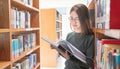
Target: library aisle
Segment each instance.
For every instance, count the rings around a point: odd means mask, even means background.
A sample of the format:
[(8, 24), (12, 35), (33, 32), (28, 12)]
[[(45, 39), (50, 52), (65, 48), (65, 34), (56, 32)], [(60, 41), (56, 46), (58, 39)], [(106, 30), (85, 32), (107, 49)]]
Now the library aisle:
[(41, 67), (41, 69), (64, 69), (65, 64), (64, 66), (65, 60), (64, 58), (60, 56), (58, 60), (57, 67), (53, 68), (47, 67)]

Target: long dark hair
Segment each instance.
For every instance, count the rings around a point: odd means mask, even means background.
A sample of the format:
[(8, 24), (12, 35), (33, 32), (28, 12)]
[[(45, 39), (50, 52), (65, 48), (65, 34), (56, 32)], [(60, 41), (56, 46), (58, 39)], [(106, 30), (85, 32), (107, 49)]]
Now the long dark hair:
[(82, 33), (83, 34), (85, 35), (89, 34), (93, 34), (93, 32), (91, 28), (89, 17), (89, 15), (88, 8), (83, 4), (77, 4), (75, 5), (71, 8), (70, 13), (73, 11), (75, 11), (77, 14), (80, 22)]

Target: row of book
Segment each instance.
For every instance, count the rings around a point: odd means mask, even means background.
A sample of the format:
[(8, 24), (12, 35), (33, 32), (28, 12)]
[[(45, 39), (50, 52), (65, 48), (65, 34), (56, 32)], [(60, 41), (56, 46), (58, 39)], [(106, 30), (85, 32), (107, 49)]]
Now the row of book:
[[(120, 46), (119, 49), (114, 49), (114, 48), (109, 51), (108, 50), (107, 57), (106, 68), (105, 65), (103, 67), (106, 69), (120, 69)], [(103, 57), (103, 59), (104, 59), (104, 58)]]
[(33, 0), (21, 0), (23, 3), (28, 5), (33, 6)]
[(37, 62), (37, 55), (35, 54), (31, 54), (29, 55), (26, 57), (25, 57), (21, 60), (15, 63), (14, 64), (12, 68), (13, 69), (32, 69), (36, 66)]
[(14, 59), (19, 56), (25, 51), (32, 48), (36, 45), (36, 37), (35, 33), (30, 33), (32, 34), (25, 34), (17, 35), (13, 35), (12, 44), (12, 59)]
[[(112, 63), (115, 63), (118, 62), (118, 60), (115, 61), (115, 62), (109, 60), (109, 56), (110, 56), (109, 53), (112, 50), (113, 50), (113, 49), (116, 50), (116, 49), (120, 49), (120, 40), (117, 40), (117, 39), (96, 39), (96, 67), (97, 69), (111, 69), (109, 68), (110, 66), (109, 65), (112, 62)], [(114, 53), (112, 52), (112, 53)], [(110, 62), (110, 63), (109, 62)], [(120, 63), (119, 64), (120, 64)], [(113, 68), (114, 69), (114, 68)], [(116, 68), (117, 69), (117, 68)]]
[(120, 12), (120, 10), (118, 10), (120, 5), (119, 3), (120, 1), (118, 0), (115, 1), (111, 0), (96, 0), (96, 17), (95, 15), (96, 19), (96, 25), (95, 23), (96, 27), (96, 28), (109, 29), (120, 29), (120, 25), (119, 21), (120, 23), (119, 16), (120, 18), (120, 13), (117, 12)]
[(12, 19), (11, 26), (13, 28), (30, 28), (30, 13), (27, 11), (18, 11), (18, 9), (14, 7), (10, 10), (12, 10), (11, 14), (12, 12), (11, 21)]

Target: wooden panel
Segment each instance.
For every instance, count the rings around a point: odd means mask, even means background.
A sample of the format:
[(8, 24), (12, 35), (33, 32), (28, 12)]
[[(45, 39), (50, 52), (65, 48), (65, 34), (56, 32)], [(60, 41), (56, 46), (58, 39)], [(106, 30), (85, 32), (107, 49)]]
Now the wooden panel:
[(40, 35), (39, 32), (41, 31), (36, 31), (36, 45), (40, 45)]
[(39, 2), (40, 4), (39, 0), (34, 0), (33, 3), (33, 5), (34, 7), (39, 9)]
[(0, 33), (0, 61), (10, 61), (10, 37), (9, 33)]
[(39, 19), (39, 13), (33, 13), (35, 12), (31, 13), (31, 28), (39, 27), (40, 22)]
[(0, 0), (0, 28), (9, 28), (9, 7), (10, 3), (9, 5), (9, 0)]
[[(41, 17), (41, 36), (44, 36), (53, 41), (56, 41), (56, 10), (54, 9), (41, 9), (41, 15), (40, 13)], [(49, 44), (45, 42), (42, 40), (41, 41), (41, 60), (42, 66), (49, 67), (55, 67), (56, 65), (56, 51), (51, 49)]]

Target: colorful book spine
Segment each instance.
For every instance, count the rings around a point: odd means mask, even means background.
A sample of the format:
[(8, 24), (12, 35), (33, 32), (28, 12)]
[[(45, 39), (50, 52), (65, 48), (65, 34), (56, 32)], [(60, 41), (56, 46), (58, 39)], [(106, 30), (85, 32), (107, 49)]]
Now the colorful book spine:
[[(112, 50), (113, 47), (115, 49), (120, 48), (119, 44), (120, 46), (120, 40), (112, 39), (96, 39), (96, 49), (97, 53), (96, 51), (96, 57), (97, 69), (104, 68), (102, 69), (106, 69), (107, 65), (108, 67), (107, 60), (107, 56), (106, 56), (108, 53), (108, 51)], [(114, 56), (113, 55), (113, 57), (114, 57)]]
[(117, 12), (120, 12), (120, 10), (118, 10), (120, 5), (119, 3), (120, 1), (118, 0), (112, 1), (114, 0), (97, 0), (96, 3), (96, 28), (109, 29), (120, 29), (120, 22), (119, 24), (120, 21), (119, 16), (120, 18), (120, 13)]

